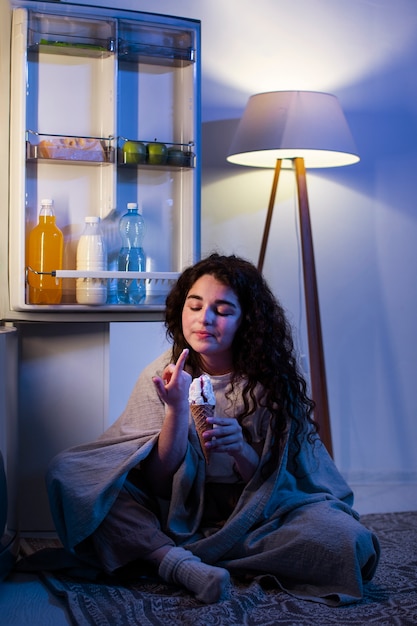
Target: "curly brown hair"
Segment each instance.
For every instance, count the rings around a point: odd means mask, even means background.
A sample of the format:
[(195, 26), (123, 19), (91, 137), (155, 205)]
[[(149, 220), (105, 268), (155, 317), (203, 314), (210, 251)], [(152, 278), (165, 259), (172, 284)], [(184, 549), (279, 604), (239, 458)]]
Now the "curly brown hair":
[(200, 356), (189, 346), (184, 337), (182, 327), (182, 312), (189, 290), (200, 277), (208, 274), (233, 290), (238, 298), (242, 313), (241, 322), (232, 344), (233, 363), (232, 388), (234, 381), (243, 377), (246, 381), (243, 392), (244, 409), (240, 415), (235, 416), (239, 422), (254, 411), (254, 389), (259, 382), (265, 392), (260, 401), (270, 412), (273, 441), (268, 460), (263, 469), (268, 476), (273, 471), (279, 461), (281, 444), (288, 427), (295, 428), (296, 457), (299, 451), (302, 432), (311, 437), (318, 430), (312, 418), (314, 403), (307, 395), (306, 383), (298, 368), (291, 329), (283, 308), (274, 296), (262, 275), (252, 263), (234, 255), (225, 256), (215, 253), (185, 269), (168, 295), (166, 301), (165, 323), (167, 336), (173, 343), (172, 360), (176, 362), (184, 347), (190, 350), (186, 368), (192, 376), (198, 376), (201, 372)]

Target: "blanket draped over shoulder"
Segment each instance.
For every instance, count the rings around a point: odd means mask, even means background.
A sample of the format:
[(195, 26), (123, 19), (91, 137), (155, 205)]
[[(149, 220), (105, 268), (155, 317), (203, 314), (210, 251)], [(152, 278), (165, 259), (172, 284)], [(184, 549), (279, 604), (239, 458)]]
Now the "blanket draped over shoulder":
[[(205, 537), (198, 531), (203, 504), (201, 495), (204, 491), (205, 463), (191, 418), (186, 456), (173, 479), (172, 498), (160, 509), (166, 511), (162, 526), (178, 545), (185, 546), (206, 562), (227, 567), (233, 574), (240, 575), (244, 572), (269, 575), (281, 586), (294, 595), (335, 605), (358, 601), (363, 595), (363, 584), (373, 576), (379, 557), (379, 546), (376, 537), (361, 525), (357, 514), (352, 508), (354, 496), (318, 438), (314, 444), (304, 442), (295, 465), (292, 435), (284, 442), (279, 467), (266, 481), (258, 470), (246, 486), (234, 511), (222, 528)], [(164, 419), (164, 407), (154, 388), (151, 376), (160, 375), (171, 356), (167, 351), (143, 371), (121, 416), (97, 441), (66, 450), (53, 459), (47, 474), (47, 484), (51, 510), (57, 531), (66, 549), (80, 557), (83, 543), (95, 530), (108, 513), (131, 469), (140, 465), (155, 444)], [(268, 449), (271, 435), (268, 431), (264, 449)]]

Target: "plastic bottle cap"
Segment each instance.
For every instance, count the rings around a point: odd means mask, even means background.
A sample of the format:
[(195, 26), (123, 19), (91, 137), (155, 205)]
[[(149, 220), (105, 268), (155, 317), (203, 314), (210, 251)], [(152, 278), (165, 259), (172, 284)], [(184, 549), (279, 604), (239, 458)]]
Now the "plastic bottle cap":
[(53, 200), (51, 199), (42, 199), (41, 201), (41, 205), (52, 206), (53, 204)]
[(100, 220), (101, 219), (97, 216), (88, 216), (86, 217), (85, 218), (85, 223), (98, 223)]
[(127, 208), (128, 210), (132, 210), (137, 209), (137, 203), (136, 203), (130, 202), (132, 203), (127, 203)]

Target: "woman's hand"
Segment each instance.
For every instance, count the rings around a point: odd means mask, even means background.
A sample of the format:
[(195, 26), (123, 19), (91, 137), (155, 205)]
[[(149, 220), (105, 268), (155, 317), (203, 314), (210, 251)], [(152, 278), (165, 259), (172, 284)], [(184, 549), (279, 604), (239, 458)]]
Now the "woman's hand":
[(157, 495), (164, 498), (169, 498), (172, 486), (172, 478), (183, 460), (186, 451), (188, 439), (189, 414), (188, 395), (191, 377), (184, 369), (185, 363), (189, 352), (186, 348), (181, 354), (175, 365), (171, 364), (166, 367), (161, 377), (154, 377), (153, 382), (160, 398), (165, 404), (165, 419), (159, 434), (157, 443), (150, 453), (144, 465), (149, 482)]
[(184, 349), (178, 359), (176, 364), (169, 364), (164, 370), (161, 377), (154, 377), (153, 382), (160, 398), (167, 406), (175, 412), (181, 412), (186, 411), (188, 416), (188, 393), (192, 378), (184, 369), (185, 364), (189, 351), (188, 349)]
[(219, 417), (214, 416), (206, 419), (207, 423), (214, 426), (203, 433), (203, 437), (206, 443), (206, 449), (218, 452), (226, 452), (233, 456), (242, 452), (245, 444), (241, 426), (235, 418)]
[(215, 416), (211, 418), (207, 418), (207, 423), (213, 425), (212, 429), (207, 430), (202, 434), (205, 441), (205, 446), (208, 450), (222, 453), (223, 452), (232, 456), (235, 460), (236, 469), (244, 481), (248, 482), (255, 472), (259, 462), (259, 458), (256, 452), (244, 439), (241, 426), (235, 418), (219, 417)]

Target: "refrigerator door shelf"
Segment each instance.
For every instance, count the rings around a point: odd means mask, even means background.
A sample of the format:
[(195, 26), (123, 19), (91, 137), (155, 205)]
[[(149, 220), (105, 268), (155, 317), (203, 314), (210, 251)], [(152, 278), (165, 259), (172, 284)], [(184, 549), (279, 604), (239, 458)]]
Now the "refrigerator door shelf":
[(28, 52), (40, 52), (76, 56), (101, 57), (115, 52), (116, 24), (114, 20), (96, 19), (90, 19), (76, 15), (68, 17), (29, 11), (28, 40)]
[(120, 34), (118, 52), (120, 60), (136, 63), (142, 62), (167, 66), (183, 67), (196, 61), (196, 48), (194, 32), (188, 29), (163, 27), (156, 24), (139, 25), (136, 21), (120, 20), (119, 29)]
[[(195, 167), (195, 154), (193, 151), (194, 142), (183, 143), (161, 142), (154, 140), (128, 139), (120, 136), (119, 141), (119, 147), (117, 153), (117, 162), (119, 166), (128, 167), (135, 167), (144, 165), (147, 167), (164, 167), (169, 166), (171, 169), (176, 168), (191, 168)], [(157, 163), (153, 162), (149, 154), (149, 146), (156, 143), (160, 145), (160, 150), (161, 162)]]
[(184, 64), (189, 64), (195, 62), (195, 51), (191, 48), (183, 50), (175, 48), (154, 46), (141, 43), (126, 43), (120, 42), (118, 54), (121, 60), (134, 63), (143, 62), (150, 64), (154, 64), (168, 66), (184, 66)]
[(39, 53), (39, 52), (48, 54), (73, 56), (97, 58), (103, 58), (115, 52), (115, 42), (113, 41), (106, 42), (102, 45), (98, 44), (79, 43), (75, 43), (56, 41), (48, 41), (41, 38), (39, 43), (33, 44), (28, 48), (29, 55)]
[(90, 163), (114, 163), (115, 157), (114, 138), (65, 136), (41, 134), (28, 129), (26, 143), (26, 157), (27, 161), (47, 160), (48, 162), (59, 161), (69, 161), (73, 163), (79, 162), (83, 164)]

